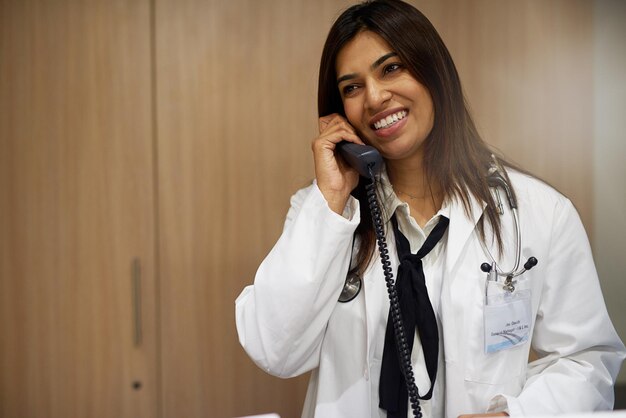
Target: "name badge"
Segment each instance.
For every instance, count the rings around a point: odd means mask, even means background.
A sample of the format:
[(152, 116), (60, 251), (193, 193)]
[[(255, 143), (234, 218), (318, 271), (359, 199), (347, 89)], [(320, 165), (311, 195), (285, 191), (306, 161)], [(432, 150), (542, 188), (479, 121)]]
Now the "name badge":
[(501, 293), (492, 296), (488, 295), (484, 309), (485, 353), (492, 353), (520, 345), (528, 341), (530, 332), (531, 322), (531, 305), (530, 290), (516, 290), (518, 291)]

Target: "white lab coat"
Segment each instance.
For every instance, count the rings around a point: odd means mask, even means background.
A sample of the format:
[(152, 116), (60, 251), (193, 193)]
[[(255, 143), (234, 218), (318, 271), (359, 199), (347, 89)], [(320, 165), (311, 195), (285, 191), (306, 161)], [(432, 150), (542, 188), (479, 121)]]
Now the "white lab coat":
[[(445, 416), (456, 417), (460, 414), (507, 410), (512, 416), (612, 409), (613, 403), (613, 384), (625, 354), (624, 348), (608, 317), (585, 231), (571, 202), (543, 182), (513, 171), (510, 176), (517, 195), (523, 240), (522, 263), (530, 256), (538, 258), (538, 265), (521, 276), (517, 289), (531, 289), (533, 319), (530, 343), (489, 354), (485, 354), (483, 314), (486, 274), (479, 269), (482, 262), (490, 261), (479, 241), (475, 226), (485, 206), (472, 200), (472, 216), (467, 216), (459, 200), (450, 201), (450, 223), (447, 236), (440, 310), (445, 368)], [(360, 220), (358, 202), (351, 198), (342, 217), (330, 210), (317, 186), (313, 184), (293, 195), (282, 235), (257, 272), (254, 285), (246, 287), (236, 301), (236, 321), (240, 342), (253, 361), (268, 373), (282, 377), (293, 377), (313, 369), (302, 417), (384, 417), (386, 413), (378, 408), (378, 389), (384, 332), (389, 306), (381, 264), (376, 256), (363, 277), (363, 289), (352, 302), (337, 303), (348, 270), (354, 231)], [(505, 270), (514, 263), (514, 239), (512, 217), (506, 212), (502, 218), (505, 254), (499, 257), (493, 245), (486, 245)], [(387, 235), (394, 274), (397, 263), (393, 234)], [(528, 357), (531, 344), (541, 358), (529, 364)]]

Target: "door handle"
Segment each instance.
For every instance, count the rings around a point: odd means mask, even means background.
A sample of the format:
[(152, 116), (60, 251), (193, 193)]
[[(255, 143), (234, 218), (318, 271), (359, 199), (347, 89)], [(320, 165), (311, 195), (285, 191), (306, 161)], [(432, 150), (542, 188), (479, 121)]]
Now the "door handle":
[(132, 261), (131, 273), (132, 281), (132, 295), (133, 317), (133, 339), (135, 347), (140, 347), (142, 343), (142, 328), (141, 305), (141, 263), (139, 258), (134, 258)]

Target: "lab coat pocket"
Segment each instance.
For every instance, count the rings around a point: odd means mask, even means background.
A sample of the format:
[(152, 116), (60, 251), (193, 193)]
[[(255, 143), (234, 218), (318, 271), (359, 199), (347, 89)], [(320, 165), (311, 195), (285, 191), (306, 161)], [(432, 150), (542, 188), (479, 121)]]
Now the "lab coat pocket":
[(493, 353), (521, 345), (528, 341), (530, 332), (531, 316), (531, 304), (530, 291), (526, 290), (519, 290), (515, 292), (507, 292), (501, 297), (493, 299), (488, 296), (483, 315), (484, 319), (484, 341), (486, 353)]
[(488, 282), (483, 303), (475, 305), (470, 314), (474, 325), (468, 332), (468, 342), (469, 350), (467, 354), (465, 380), (484, 384), (499, 385), (507, 383), (517, 386), (522, 379), (528, 359), (530, 332), (532, 328), (531, 307), (531, 294), (528, 281), (522, 278), (516, 285), (516, 290), (512, 293), (507, 291), (500, 283)]
[(505, 383), (520, 377), (525, 370), (528, 356), (527, 344), (526, 344), (509, 349), (492, 353), (485, 353), (482, 346), (478, 351), (472, 351), (473, 356), (467, 359), (465, 379), (467, 381), (488, 384), (500, 384)]

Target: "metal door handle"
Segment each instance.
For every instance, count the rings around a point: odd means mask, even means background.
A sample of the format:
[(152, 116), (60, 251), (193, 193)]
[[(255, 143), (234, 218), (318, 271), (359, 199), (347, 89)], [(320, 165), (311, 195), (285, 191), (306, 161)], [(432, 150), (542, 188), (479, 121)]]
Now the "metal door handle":
[(132, 261), (132, 294), (133, 316), (134, 323), (133, 336), (135, 347), (140, 347), (142, 343), (142, 329), (141, 306), (141, 264), (139, 258), (134, 258)]

